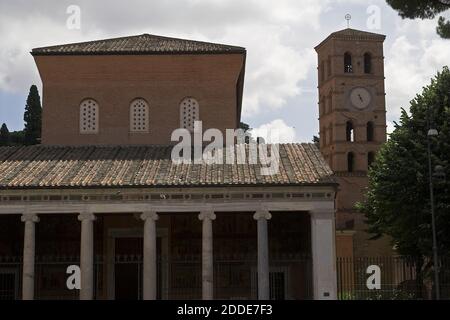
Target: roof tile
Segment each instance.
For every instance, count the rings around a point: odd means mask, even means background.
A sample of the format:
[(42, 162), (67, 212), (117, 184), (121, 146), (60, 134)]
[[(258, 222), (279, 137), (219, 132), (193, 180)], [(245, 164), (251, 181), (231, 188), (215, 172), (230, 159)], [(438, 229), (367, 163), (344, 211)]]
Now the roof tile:
[(174, 53), (245, 53), (245, 48), (236, 46), (182, 39), (145, 34), (140, 35), (92, 41), (35, 48), (31, 51), (32, 55), (93, 55), (116, 54), (151, 54)]
[(77, 147), (51, 146), (0, 147), (0, 189), (94, 187), (145, 187), (178, 186), (205, 186), (270, 185), (327, 184), (334, 183), (331, 170), (314, 144), (279, 144), (280, 172), (269, 176), (261, 174), (262, 163), (250, 164), (247, 156), (245, 164), (238, 164), (236, 155), (234, 164), (176, 164), (171, 161), (171, 146), (81, 146)]

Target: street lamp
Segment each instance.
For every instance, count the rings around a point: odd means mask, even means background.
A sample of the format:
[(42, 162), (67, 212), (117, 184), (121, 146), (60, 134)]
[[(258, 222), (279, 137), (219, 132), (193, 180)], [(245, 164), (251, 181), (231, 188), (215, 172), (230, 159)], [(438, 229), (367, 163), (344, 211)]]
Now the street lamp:
[(439, 269), (438, 260), (437, 241), (435, 219), (434, 197), (433, 182), (432, 164), (431, 157), (431, 137), (439, 135), (437, 129), (431, 127), (428, 119), (428, 125), (429, 129), (427, 135), (428, 164), (429, 168), (429, 185), (430, 193), (431, 209), (432, 239), (433, 243), (432, 248), (433, 253), (434, 275), (436, 301), (440, 299), (439, 280)]

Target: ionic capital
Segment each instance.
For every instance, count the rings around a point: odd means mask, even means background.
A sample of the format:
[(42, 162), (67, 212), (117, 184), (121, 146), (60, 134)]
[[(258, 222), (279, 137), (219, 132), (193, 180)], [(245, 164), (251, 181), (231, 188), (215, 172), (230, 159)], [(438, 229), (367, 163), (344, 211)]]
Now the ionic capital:
[(90, 212), (83, 212), (78, 215), (78, 220), (81, 221), (87, 220), (88, 221), (92, 221), (96, 220), (96, 218), (94, 214)]
[(36, 223), (40, 221), (39, 216), (38, 218), (37, 214), (31, 213), (26, 213), (21, 216), (21, 221), (24, 222), (31, 222)]
[(263, 219), (270, 220), (272, 217), (271, 213), (267, 210), (259, 210), (258, 212), (257, 210), (253, 216), (254, 219), (257, 220)]
[(143, 212), (140, 216), (141, 219), (145, 221), (148, 219), (151, 219), (155, 221), (159, 219), (159, 218), (158, 214), (154, 211), (145, 211), (147, 212)]
[(201, 212), (198, 216), (199, 220), (203, 221), (203, 220), (207, 219), (212, 221), (216, 219), (216, 216), (213, 210), (204, 210), (206, 211), (201, 211)]

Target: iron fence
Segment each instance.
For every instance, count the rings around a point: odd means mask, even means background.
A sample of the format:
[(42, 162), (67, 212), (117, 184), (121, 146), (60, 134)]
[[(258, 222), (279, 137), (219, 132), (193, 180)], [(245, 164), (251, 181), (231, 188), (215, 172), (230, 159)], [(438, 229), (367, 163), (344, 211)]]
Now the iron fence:
[[(95, 256), (94, 273), (94, 299), (109, 299), (108, 287), (115, 287), (115, 298), (136, 299), (142, 299), (142, 277), (143, 261), (141, 255), (116, 255), (112, 261), (108, 261), (102, 256)], [(201, 299), (202, 284), (201, 265), (201, 256), (197, 255), (185, 256), (159, 257), (157, 261), (157, 299)], [(230, 255), (224, 256), (215, 256), (214, 263), (214, 293), (216, 299), (257, 299), (257, 264), (256, 256)], [(270, 299), (312, 299), (311, 260), (307, 257), (295, 255), (272, 256), (270, 263)], [(35, 260), (35, 299), (44, 300), (63, 300), (79, 299), (79, 290), (69, 290), (66, 283), (69, 276), (66, 271), (70, 265), (79, 265), (79, 256), (60, 256), (37, 256)], [(21, 299), (22, 261), (21, 257), (0, 257), (0, 300)], [(112, 264), (114, 277), (108, 278)], [(121, 297), (118, 291), (125, 289), (125, 294)], [(123, 277), (122, 283), (118, 276), (121, 272)], [(124, 283), (126, 288), (120, 288)], [(112, 282), (107, 286), (108, 281)]]
[(21, 295), (22, 279), (22, 257), (8, 256), (0, 256), (0, 300), (12, 300), (19, 299)]
[[(356, 257), (354, 258), (342, 257), (337, 258), (337, 277), (338, 299), (343, 300), (363, 300), (372, 299), (385, 300), (398, 299), (402, 300), (411, 299), (433, 299), (433, 295), (432, 268), (421, 273), (422, 281), (416, 281), (417, 275), (416, 265), (409, 259), (405, 257), (390, 257)], [(441, 298), (450, 299), (450, 259), (442, 258), (440, 262), (439, 273), (440, 271)], [(375, 266), (379, 267), (380, 275), (380, 287), (371, 289), (368, 285), (368, 279), (370, 284), (372, 279), (368, 278), (373, 274), (373, 270), (367, 269), (371, 266)]]

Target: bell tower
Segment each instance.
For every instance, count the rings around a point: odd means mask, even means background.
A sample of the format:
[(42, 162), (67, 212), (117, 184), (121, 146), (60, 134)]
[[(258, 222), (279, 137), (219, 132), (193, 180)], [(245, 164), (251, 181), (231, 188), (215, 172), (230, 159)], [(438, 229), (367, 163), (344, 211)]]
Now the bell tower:
[(336, 202), (337, 213), (336, 218), (336, 248), (338, 256), (351, 256), (386, 255), (390, 249), (386, 240), (377, 241), (369, 240), (370, 235), (365, 233), (364, 216), (354, 209), (354, 205), (363, 199), (363, 194), (368, 183), (367, 172), (379, 148), (386, 140), (386, 118), (383, 44), (385, 39), (384, 35), (347, 28), (331, 34), (315, 48), (318, 55), (320, 150), (334, 172), (339, 185), (339, 190)]

